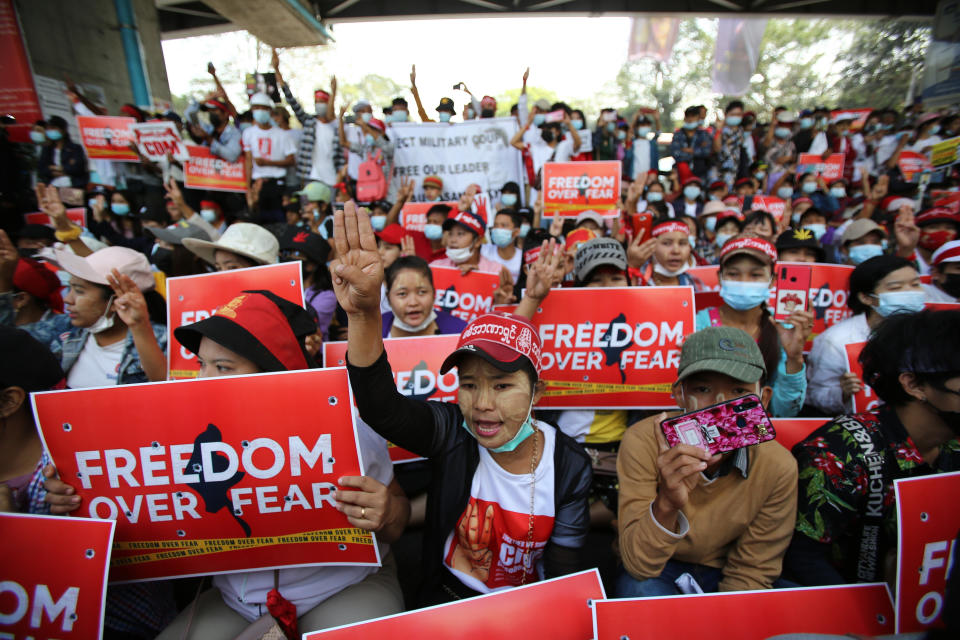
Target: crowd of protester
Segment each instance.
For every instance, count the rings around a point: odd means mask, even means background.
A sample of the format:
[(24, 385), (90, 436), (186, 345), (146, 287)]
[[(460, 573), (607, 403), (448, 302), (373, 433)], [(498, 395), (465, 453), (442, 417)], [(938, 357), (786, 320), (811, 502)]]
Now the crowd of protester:
[[(53, 469), (38, 435), (28, 393), (54, 388), (78, 389), (166, 380), (166, 346), (173, 338), (198, 357), (201, 378), (323, 367), (321, 343), (346, 339), (348, 369), (359, 412), (358, 433), (367, 476), (345, 479), (336, 500), (353, 525), (377, 533), (384, 566), (303, 568), (218, 575), (192, 605), (173, 581), (122, 584), (108, 589), (106, 625), (115, 638), (231, 638), (269, 618), (266, 595), (274, 587), (296, 607), (301, 633), (530, 583), (583, 569), (590, 530), (614, 532), (612, 593), (619, 598), (889, 580), (897, 546), (893, 480), (960, 469), (960, 310), (925, 310), (927, 303), (957, 303), (960, 292), (960, 221), (957, 170), (941, 169), (930, 183), (905, 177), (897, 161), (904, 150), (928, 154), (935, 143), (960, 135), (960, 113), (879, 108), (864, 116), (818, 107), (758, 114), (731, 100), (715, 119), (704, 106), (691, 106), (666, 144), (658, 108), (604, 109), (592, 119), (570, 104), (527, 99), (525, 73), (520, 98), (510, 111), (519, 126), (510, 143), (524, 159), (524, 180), (497, 185), (500, 201), (485, 204), (476, 185), (446, 203), (443, 177), (393, 179), (394, 124), (412, 120), (405, 97), (379, 110), (368, 102), (338, 103), (336, 79), (314, 93), (313, 108), (298, 103), (274, 53), (273, 68), (285, 105), (257, 92), (242, 113), (219, 87), (185, 112), (152, 114), (126, 104), (123, 115), (174, 122), (184, 137), (228, 162), (244, 161), (248, 185), (246, 194), (188, 189), (178, 160), (130, 163), (88, 159), (60, 116), (35, 123), (29, 145), (3, 144), (18, 177), (4, 198), (0, 251), (0, 453), (0, 510), (69, 515), (81, 505), (75, 489)], [(717, 303), (696, 311), (695, 331), (684, 340), (671, 396), (683, 413), (754, 393), (772, 417), (820, 417), (823, 423), (790, 451), (773, 441), (714, 456), (693, 445), (668, 446), (659, 425), (670, 413), (639, 410), (535, 409), (544, 389), (534, 313), (556, 287), (706, 287), (690, 268), (715, 264), (720, 277)], [(226, 315), (167, 331), (164, 279), (282, 262), (302, 263), (306, 305), (302, 308), (269, 291), (252, 290)], [(778, 262), (851, 265), (847, 317), (817, 336), (805, 354), (815, 321), (810, 310), (775, 321), (768, 306)], [(549, 216), (536, 189), (545, 162), (620, 160), (623, 183), (619, 215)], [(439, 334), (460, 336), (442, 371), (459, 370), (457, 403), (417, 401), (397, 391), (382, 340)], [(432, 265), (496, 273), (496, 303), (517, 305), (512, 314), (485, 314), (470, 323), (436, 308)], [(420, 121), (445, 123), (495, 117), (498, 106), (493, 97), (442, 98), (432, 112), (421, 101), (413, 72), (411, 92)], [(405, 600), (390, 545), (412, 529), (423, 529), (420, 586)], [(828, 179), (797, 164), (803, 153), (844, 156), (843, 175)], [(423, 232), (402, 226), (403, 209), (419, 186), (430, 203)], [(515, 556), (491, 557), (477, 530), (491, 527), (518, 542)], [(853, 414), (851, 398), (868, 384), (880, 401), (877, 409)], [(430, 460), (393, 468), (387, 440)], [(70, 222), (63, 199), (81, 189), (86, 225)], [(68, 94), (78, 115), (106, 114), (71, 85)], [(868, 576), (862, 569), (864, 529), (879, 523)], [(864, 342), (861, 377), (847, 369), (845, 345)], [(377, 198), (364, 198), (371, 161), (383, 174)], [(868, 474), (882, 479), (882, 515), (875, 516)], [(863, 441), (882, 454), (881, 472), (867, 464)], [(52, 226), (22, 223), (22, 213), (48, 213)], [(763, 195), (783, 200), (783, 214), (766, 211)], [(264, 344), (256, 337), (286, 324), (283, 336)], [(633, 219), (652, 216), (650, 230), (634, 233)], [(494, 518), (491, 504), (522, 518)], [(511, 332), (529, 340), (498, 340)]]

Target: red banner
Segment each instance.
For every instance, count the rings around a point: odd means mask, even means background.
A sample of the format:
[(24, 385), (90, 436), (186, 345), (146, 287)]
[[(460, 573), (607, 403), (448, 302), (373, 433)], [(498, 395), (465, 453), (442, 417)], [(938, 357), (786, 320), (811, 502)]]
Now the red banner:
[(621, 165), (620, 161), (587, 161), (579, 162), (545, 163), (542, 169), (542, 188), (544, 207), (543, 218), (551, 218), (555, 215), (566, 217), (575, 217), (583, 211), (592, 210), (606, 217), (615, 217), (619, 215)]
[(930, 193), (934, 207), (943, 207), (948, 209), (954, 213), (960, 213), (960, 191), (951, 191), (935, 190)]
[(166, 278), (167, 322), (169, 332), (167, 352), (169, 379), (184, 379), (195, 378), (200, 371), (195, 356), (176, 340), (173, 333), (176, 328), (202, 320), (214, 314), (218, 309), (238, 296), (245, 290), (267, 290), (298, 305), (304, 306), (301, 267), (299, 261), (198, 275)]
[(455, 212), (458, 203), (454, 202), (409, 202), (403, 206), (401, 212), (402, 226), (409, 231), (423, 231), (426, 224), (427, 213), (433, 206), (440, 205), (450, 206)]
[(774, 427), (777, 441), (788, 450), (792, 450), (793, 446), (803, 440), (820, 427), (832, 419), (824, 416), (823, 418), (770, 418)]
[(700, 640), (711, 637), (732, 638), (739, 640), (764, 640), (777, 635), (797, 632), (839, 634), (885, 635), (893, 632), (893, 608), (885, 583), (802, 588), (606, 600), (594, 602), (595, 640), (664, 640)]
[(0, 535), (6, 550), (0, 574), (0, 638), (52, 638), (84, 640), (100, 638), (102, 634), (107, 576), (115, 525), (112, 521), (5, 513), (0, 515)]
[(605, 596), (598, 570), (591, 570), (492, 593), (373, 620), (305, 634), (302, 640), (355, 640), (363, 638), (431, 639), (452, 638), (459, 640), (497, 640), (511, 638), (565, 640), (582, 640), (592, 637), (593, 630), (592, 605)]
[[(54, 227), (48, 214), (42, 212), (24, 213), (24, 220), (26, 224), (39, 224)], [(66, 209), (66, 214), (69, 221), (81, 227), (85, 227), (85, 210), (82, 206), (75, 208), (70, 208)]]
[[(942, 618), (947, 576), (951, 567), (955, 540), (960, 529), (960, 513), (955, 506), (960, 503), (960, 472), (896, 480), (895, 489), (897, 503), (898, 529), (896, 629), (897, 633), (922, 631), (929, 628), (945, 626)], [(951, 571), (959, 571), (960, 567), (953, 566)]]
[(637, 408), (671, 408), (677, 406), (669, 394), (676, 379), (681, 344), (685, 337), (694, 331), (694, 307), (693, 290), (689, 287), (633, 287), (613, 288), (553, 289), (533, 319), (543, 342), (542, 375), (548, 387), (538, 408), (583, 408), (606, 409)]
[(0, 114), (12, 114), (16, 119), (16, 124), (7, 127), (11, 142), (25, 143), (30, 142), (29, 134), (34, 122), (43, 118), (35, 90), (29, 60), (24, 46), (16, 13), (11, 0), (0, 0), (0, 58), (4, 61), (0, 68), (0, 85), (3, 89), (0, 93)]
[(291, 566), (379, 564), (379, 555), (371, 533), (354, 528), (337, 508), (333, 495), (339, 477), (362, 475), (352, 411), (348, 377), (345, 369), (317, 369), (244, 376), (49, 392), (31, 395), (42, 437), (59, 473), (82, 497), (77, 516), (117, 520), (117, 537), (111, 562), (110, 582), (152, 579)]
[(919, 174), (924, 171), (932, 171), (932, 165), (927, 155), (911, 151), (903, 150), (900, 154), (898, 164), (905, 181), (911, 182), (919, 179)]
[(458, 268), (431, 266), (436, 294), (434, 309), (446, 311), (468, 322), (485, 313), (490, 313), (493, 309), (494, 292), (499, 287), (499, 274), (473, 270), (463, 276)]
[(785, 201), (779, 197), (767, 195), (754, 195), (751, 204), (751, 211), (762, 210), (771, 213), (778, 222), (781, 220), (785, 209)]
[(880, 401), (870, 386), (863, 383), (863, 370), (858, 358), (866, 342), (845, 344), (845, 349), (847, 361), (847, 370), (856, 374), (863, 384), (862, 389), (851, 397), (853, 413), (859, 413), (867, 411), (874, 411), (880, 405)]
[(136, 121), (134, 118), (118, 116), (77, 116), (76, 120), (80, 133), (81, 142), (89, 159), (104, 159), (123, 162), (140, 162), (138, 155), (130, 148), (130, 144), (136, 142), (133, 127)]
[[(389, 338), (384, 340), (384, 345), (398, 391), (402, 394), (417, 399), (456, 403), (459, 383), (456, 368), (443, 375), (438, 372), (446, 356), (453, 352), (459, 339), (459, 335), (440, 335), (419, 337)], [(324, 364), (329, 367), (346, 366), (347, 342), (328, 342), (323, 345)], [(425, 459), (420, 456), (388, 442), (391, 460), (395, 463), (407, 462)]]
[(180, 135), (175, 123), (168, 121), (151, 121), (144, 123), (134, 123), (133, 129), (140, 152), (149, 159), (155, 162), (165, 158), (169, 152), (177, 161), (184, 162), (189, 158), (186, 146)]
[(821, 175), (824, 180), (827, 181), (843, 177), (844, 163), (845, 161), (844, 154), (835, 153), (828, 156), (828, 158), (824, 161), (821, 155), (813, 154), (800, 154), (796, 171), (797, 176), (810, 172)]
[(187, 188), (234, 192), (246, 192), (247, 183), (242, 155), (237, 162), (230, 162), (213, 154), (208, 147), (193, 145), (187, 145), (189, 159), (184, 166), (185, 184)]

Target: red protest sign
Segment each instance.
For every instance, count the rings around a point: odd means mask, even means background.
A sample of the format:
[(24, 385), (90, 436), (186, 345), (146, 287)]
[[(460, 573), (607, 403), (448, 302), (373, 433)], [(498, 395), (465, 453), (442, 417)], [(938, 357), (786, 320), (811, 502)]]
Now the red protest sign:
[(827, 181), (843, 177), (844, 163), (844, 154), (835, 153), (828, 156), (827, 160), (823, 160), (822, 156), (817, 154), (800, 154), (797, 165), (796, 173), (798, 176), (809, 172), (820, 174), (826, 182)]
[(719, 278), (719, 267), (715, 265), (700, 266), (691, 267), (686, 271), (690, 276), (700, 281), (702, 284), (701, 290), (706, 291), (719, 291), (720, 287)]
[(80, 133), (81, 143), (90, 159), (104, 159), (125, 162), (139, 162), (139, 156), (129, 147), (135, 140), (132, 125), (136, 122), (135, 118), (116, 116), (77, 116), (76, 120)]
[(187, 379), (198, 376), (199, 368), (194, 354), (182, 346), (174, 337), (173, 329), (205, 319), (246, 290), (268, 290), (283, 298), (302, 306), (304, 305), (301, 269), (299, 261), (198, 275), (166, 278), (167, 322), (169, 333), (167, 352), (169, 379)]
[[(457, 334), (432, 336), (397, 338), (387, 338), (383, 342), (398, 391), (402, 394), (417, 399), (456, 403), (459, 384), (456, 368), (442, 375), (438, 372), (446, 356), (455, 350), (459, 338)], [(328, 342), (323, 345), (324, 364), (329, 367), (346, 366), (347, 342)], [(425, 459), (420, 456), (388, 442), (391, 460), (395, 463), (407, 462)]]
[[(942, 617), (947, 576), (952, 564), (953, 550), (960, 523), (960, 512), (955, 508), (960, 501), (960, 472), (894, 480), (897, 505), (898, 527), (896, 633), (920, 631), (944, 625)], [(954, 565), (953, 571), (960, 570)]]
[(754, 195), (751, 204), (751, 211), (763, 210), (771, 213), (778, 222), (781, 220), (785, 209), (785, 201), (779, 197), (767, 195)]
[(785, 448), (790, 450), (798, 443), (803, 440), (818, 428), (828, 422), (830, 418), (824, 417), (822, 418), (770, 418), (776, 432), (776, 440)]
[(614, 288), (553, 289), (533, 318), (542, 339), (542, 376), (548, 387), (538, 408), (583, 408), (606, 409), (635, 408), (669, 408), (677, 406), (669, 394), (676, 377), (681, 345), (684, 338), (694, 331), (694, 299), (691, 287), (634, 287)]
[(802, 588), (606, 600), (594, 602), (595, 640), (621, 640), (627, 636), (631, 640), (700, 640), (707, 637), (720, 637), (741, 640), (764, 640), (772, 636), (794, 632), (878, 635), (893, 633), (893, 608), (885, 583), (865, 584)]
[[(505, 638), (550, 638), (554, 640), (581, 640), (592, 637), (593, 629), (592, 604), (605, 597), (598, 570), (586, 571), (475, 597), (368, 621), (305, 634), (303, 640), (355, 640), (359, 638), (457, 638), (461, 640), (493, 640)], [(550, 615), (531, 615), (531, 611), (548, 611)]]
[(117, 520), (117, 537), (111, 562), (110, 581), (140, 580), (290, 566), (380, 564), (375, 542), (369, 532), (355, 529), (335, 506), (334, 490), (341, 475), (362, 475), (346, 370), (341, 368), (283, 372), (254, 375), (39, 393), (32, 396), (42, 438), (60, 474), (82, 497), (78, 516)]
[[(859, 413), (867, 411), (873, 411), (879, 406), (880, 402), (874, 391), (869, 386), (863, 383), (862, 389), (851, 397), (853, 413)], [(845, 345), (845, 350), (847, 361), (847, 370), (856, 374), (863, 382), (863, 371), (862, 366), (859, 361), (859, 355), (867, 342), (859, 342)]]
[(152, 121), (150, 122), (133, 124), (133, 129), (140, 152), (146, 157), (155, 162), (165, 158), (169, 152), (176, 160), (183, 162), (187, 160), (189, 156), (185, 145), (175, 124), (169, 121)]
[(423, 231), (426, 224), (427, 212), (434, 206), (441, 205), (449, 207), (453, 210), (456, 210), (457, 202), (409, 202), (402, 207), (401, 214), (402, 226), (409, 231)]
[(213, 154), (207, 147), (194, 145), (187, 145), (188, 159), (184, 166), (185, 185), (187, 188), (234, 192), (246, 192), (247, 185), (243, 160), (241, 159), (236, 162), (230, 162)]
[(463, 275), (458, 268), (431, 266), (436, 294), (434, 309), (446, 311), (468, 322), (479, 316), (492, 311), (494, 293), (499, 285), (499, 274), (473, 270)]
[(3, 90), (0, 94), (0, 113), (14, 115), (16, 124), (5, 125), (10, 141), (20, 143), (30, 143), (29, 133), (34, 122), (43, 118), (37, 94), (34, 87), (34, 79), (16, 11), (11, 0), (1, 0), (0, 5), (0, 22), (5, 26), (0, 33), (0, 58), (5, 62), (0, 67), (0, 86)]
[(925, 303), (925, 308), (928, 309), (941, 311), (948, 310), (960, 310), (960, 303), (929, 303)]
[(7, 638), (53, 638), (85, 640), (102, 637), (107, 576), (115, 525), (112, 521), (6, 513), (0, 515), (0, 536), (7, 550), (0, 574), (0, 636)]
[[(24, 220), (26, 224), (39, 224), (51, 227), (53, 226), (49, 215), (43, 212), (34, 212), (24, 214)], [(82, 206), (75, 208), (70, 208), (66, 209), (66, 214), (69, 221), (78, 226), (85, 227), (85, 210)]]
[(564, 217), (575, 217), (583, 211), (592, 210), (606, 217), (616, 217), (619, 213), (621, 165), (620, 161), (586, 161), (580, 162), (545, 163), (542, 169), (543, 217), (552, 218), (555, 214)]
[(935, 190), (930, 193), (934, 207), (943, 207), (948, 209), (954, 213), (960, 213), (960, 191), (953, 191)]
[(921, 153), (904, 150), (900, 152), (898, 164), (905, 181), (911, 182), (919, 178), (919, 174), (925, 171), (931, 171), (933, 167), (927, 155)]

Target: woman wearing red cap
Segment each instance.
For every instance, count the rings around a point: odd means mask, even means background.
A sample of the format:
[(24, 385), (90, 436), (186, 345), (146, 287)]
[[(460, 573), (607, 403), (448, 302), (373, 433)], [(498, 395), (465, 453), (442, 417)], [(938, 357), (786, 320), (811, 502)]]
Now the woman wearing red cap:
[(0, 229), (0, 325), (15, 326), (26, 331), (46, 346), (55, 338), (53, 318), (63, 312), (63, 302), (60, 292), (62, 286), (56, 275), (42, 264), (29, 258), (19, 257), (16, 250), (5, 233)]
[(359, 415), (378, 433), (401, 446), (433, 460), (435, 473), (428, 497), (423, 559), (425, 575), (420, 598), (425, 603), (445, 602), (527, 583), (576, 570), (589, 523), (587, 497), (591, 478), (589, 459), (574, 441), (547, 424), (533, 419), (532, 408), (545, 388), (539, 379), (541, 343), (536, 328), (520, 317), (489, 313), (476, 319), (461, 333), (457, 350), (448, 357), (441, 370), (459, 369), (459, 396), (457, 404), (413, 400), (398, 393), (383, 347), (379, 295), (383, 271), (369, 219), (348, 202), (344, 211), (335, 213), (334, 234), (338, 258), (332, 268), (338, 301), (349, 316), (347, 361)]
[(719, 262), (720, 295), (723, 300), (722, 306), (699, 310), (695, 318), (697, 331), (710, 326), (731, 326), (742, 329), (756, 340), (764, 357), (767, 371), (775, 372), (770, 379), (773, 394), (770, 404), (770, 414), (780, 417), (792, 417), (797, 415), (804, 404), (807, 384), (802, 350), (812, 330), (813, 314), (807, 311), (793, 311), (787, 323), (774, 322), (767, 307), (774, 276), (777, 257), (776, 249), (771, 242), (754, 234), (744, 233), (725, 243), (720, 251)]

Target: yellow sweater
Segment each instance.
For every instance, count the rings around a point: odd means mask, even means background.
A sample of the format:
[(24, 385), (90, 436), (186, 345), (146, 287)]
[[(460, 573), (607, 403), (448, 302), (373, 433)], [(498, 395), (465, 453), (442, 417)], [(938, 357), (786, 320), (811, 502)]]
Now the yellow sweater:
[(669, 532), (653, 519), (651, 505), (657, 494), (658, 474), (656, 463), (659, 451), (655, 433), (655, 416), (632, 425), (623, 437), (617, 463), (620, 486), (619, 509), (620, 548), (625, 568), (638, 580), (658, 577), (669, 559), (722, 569), (723, 575), (719, 585), (720, 592), (770, 588), (781, 572), (782, 559), (793, 534), (796, 516), (798, 472), (794, 457), (775, 440), (750, 447), (747, 479), (736, 468), (711, 482), (702, 474), (679, 518), (676, 532)]

